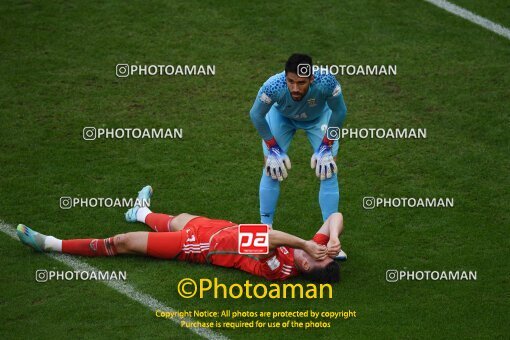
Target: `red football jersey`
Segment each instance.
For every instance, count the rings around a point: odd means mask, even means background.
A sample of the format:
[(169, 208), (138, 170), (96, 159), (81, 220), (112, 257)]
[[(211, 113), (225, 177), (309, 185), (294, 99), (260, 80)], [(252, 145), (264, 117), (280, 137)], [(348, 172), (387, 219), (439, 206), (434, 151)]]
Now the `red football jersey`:
[(211, 264), (226, 267), (239, 269), (257, 276), (261, 276), (269, 280), (284, 280), (299, 275), (299, 272), (294, 264), (294, 249), (287, 247), (279, 247), (270, 253), (268, 257), (261, 259), (256, 256), (238, 253), (238, 229), (236, 225), (222, 230), (216, 233), (211, 239), (209, 252), (207, 256), (207, 261)]
[[(208, 263), (219, 266), (239, 269), (254, 275), (260, 276), (270, 280), (285, 280), (300, 274), (295, 266), (294, 257), (294, 249), (289, 247), (282, 246), (275, 249), (265, 258), (259, 258), (254, 255), (238, 254), (238, 225), (230, 221), (222, 220), (215, 220), (203, 217), (198, 217), (193, 219), (185, 226), (181, 232), (181, 244), (182, 250), (176, 257), (178, 260), (198, 263)], [(322, 234), (316, 234), (313, 239), (317, 243), (326, 245), (329, 240), (329, 236)]]

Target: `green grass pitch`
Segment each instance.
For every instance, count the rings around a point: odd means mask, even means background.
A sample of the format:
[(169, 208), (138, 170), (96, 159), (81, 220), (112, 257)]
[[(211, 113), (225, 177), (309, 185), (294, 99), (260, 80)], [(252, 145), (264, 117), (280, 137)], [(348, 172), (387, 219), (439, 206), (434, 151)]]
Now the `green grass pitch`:
[[(215, 332), (233, 339), (290, 338), (503, 338), (509, 335), (509, 173), (510, 41), (423, 1), (306, 1), (282, 2), (234, 1), (4, 1), (0, 5), (0, 220), (12, 226), (22, 222), (41, 232), (63, 238), (104, 237), (128, 231), (147, 230), (141, 225), (125, 223), (121, 208), (59, 208), (60, 196), (105, 197), (132, 197), (142, 185), (151, 184), (155, 190), (152, 209), (173, 214), (185, 212), (247, 223), (258, 223), (258, 188), (262, 163), (260, 139), (247, 114), (260, 86), (271, 75), (281, 71), (288, 56), (295, 51), (310, 53), (319, 64), (398, 65), (398, 76), (339, 76), (348, 109), (345, 127), (427, 128), (427, 139), (393, 140), (348, 139), (342, 142), (338, 162), (345, 230), (342, 244), (350, 259), (341, 267), (342, 281), (334, 287), (334, 298), (321, 300), (291, 299), (182, 299), (175, 290), (181, 278), (217, 278), (224, 284), (265, 281), (234, 270), (134, 257), (79, 259), (102, 270), (126, 270), (129, 284), (175, 309), (274, 311), (314, 310), (319, 311), (357, 310), (357, 318), (333, 321), (328, 329), (220, 329)], [(197, 335), (173, 323), (156, 318), (152, 311), (98, 282), (82, 281), (35, 283), (35, 269), (66, 270), (65, 265), (30, 250), (0, 232), (0, 338), (193, 338)], [(304, 133), (298, 132), (289, 151), (293, 166), (282, 189), (274, 227), (310, 238), (322, 221), (317, 198), (319, 182), (309, 167), (311, 149)], [(83, 140), (81, 134), (84, 127), (182, 127), (183, 140)], [(207, 77), (134, 76), (117, 79), (114, 65), (119, 64), (215, 64), (216, 75)], [(455, 207), (448, 209), (362, 209), (362, 197), (454, 197)], [(477, 271), (477, 281), (404, 281), (392, 284), (385, 281), (386, 269)], [(455, 1), (457, 4), (508, 27), (510, 20), (507, 1)]]

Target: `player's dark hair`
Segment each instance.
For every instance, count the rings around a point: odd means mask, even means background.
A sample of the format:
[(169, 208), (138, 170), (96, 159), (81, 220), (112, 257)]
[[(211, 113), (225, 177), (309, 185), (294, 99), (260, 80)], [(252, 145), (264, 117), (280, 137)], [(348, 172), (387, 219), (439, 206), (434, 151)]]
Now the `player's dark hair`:
[(309, 65), (310, 70), (312, 67), (312, 59), (309, 55), (295, 53), (290, 56), (285, 65), (285, 74), (290, 73), (288, 72), (298, 74), (298, 65), (304, 64)]
[(303, 272), (302, 274), (305, 279), (315, 282), (322, 283), (334, 283), (339, 282), (340, 278), (340, 266), (337, 262), (333, 261), (324, 267), (317, 267), (307, 272)]

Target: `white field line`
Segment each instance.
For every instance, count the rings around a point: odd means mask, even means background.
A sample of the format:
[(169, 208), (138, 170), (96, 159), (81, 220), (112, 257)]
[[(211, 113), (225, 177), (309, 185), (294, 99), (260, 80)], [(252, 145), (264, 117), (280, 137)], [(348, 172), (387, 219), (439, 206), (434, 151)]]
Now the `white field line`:
[(474, 13), (456, 5), (449, 2), (445, 0), (424, 0), (430, 3), (451, 13), (463, 18), (487, 29), (510, 40), (510, 30), (503, 26), (489, 20)]
[[(133, 300), (147, 307), (155, 312), (157, 310), (164, 311), (175, 312), (176, 310), (163, 304), (163, 303), (144, 293), (138, 291), (130, 284), (120, 281), (101, 281), (102, 283)], [(68, 255), (56, 253), (44, 253), (48, 256), (72, 268), (77, 271), (94, 272), (98, 272), (100, 270), (74, 257)], [(187, 328), (191, 331), (202, 337), (209, 339), (229, 339), (207, 328)], [(0, 231), (1, 231), (14, 239), (19, 240), (16, 234), (15, 228), (0, 220)], [(176, 318), (171, 318), (171, 320), (178, 324), (180, 327), (180, 321), (183, 320), (187, 322), (194, 322), (194, 320), (187, 318), (180, 319)]]

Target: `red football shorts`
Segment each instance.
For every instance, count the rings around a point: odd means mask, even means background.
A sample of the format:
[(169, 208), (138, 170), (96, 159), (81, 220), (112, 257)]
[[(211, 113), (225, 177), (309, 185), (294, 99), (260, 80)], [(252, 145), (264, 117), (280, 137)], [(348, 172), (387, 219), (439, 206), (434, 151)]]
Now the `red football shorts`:
[(148, 236), (147, 251), (148, 256), (165, 259), (175, 259), (192, 262), (202, 263), (206, 263), (206, 257), (209, 251), (209, 243), (212, 235), (221, 230), (236, 225), (235, 223), (224, 220), (216, 220), (203, 217), (196, 217), (189, 221), (182, 230), (174, 232), (150, 232)]

